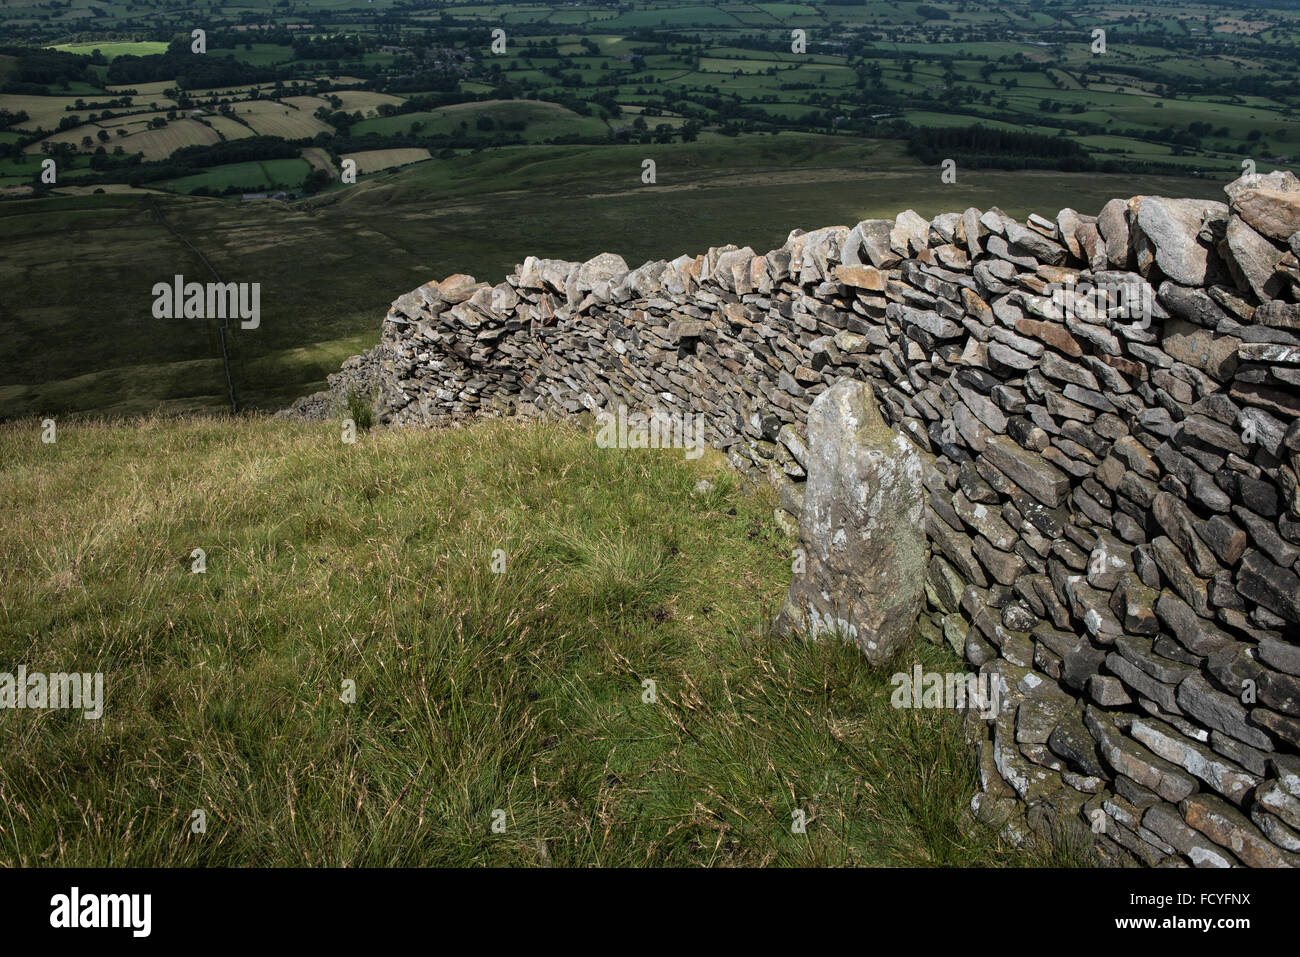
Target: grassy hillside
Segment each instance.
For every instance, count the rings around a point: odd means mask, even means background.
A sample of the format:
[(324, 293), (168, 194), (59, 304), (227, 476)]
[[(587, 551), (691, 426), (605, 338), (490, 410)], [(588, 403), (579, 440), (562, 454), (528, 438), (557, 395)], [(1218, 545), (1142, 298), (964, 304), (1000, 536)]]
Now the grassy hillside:
[(557, 104), (541, 102), (488, 100), (454, 105), (442, 109), (364, 120), (352, 127), (352, 134), (359, 135), (373, 132), (387, 134), (411, 132), (413, 124), (418, 124), (422, 133), (452, 135), (464, 130), (469, 136), (479, 132), (486, 137), (499, 131), (516, 131), (529, 142), (539, 142), (559, 136), (605, 136), (610, 127), (600, 118), (581, 116)]
[[(0, 660), (6, 670), (104, 672), (106, 707), (98, 722), (67, 711), (0, 711), (0, 864), (87, 865), (954, 865), (1074, 862), (1077, 856), (1015, 854), (985, 828), (964, 828), (961, 814), (977, 783), (954, 713), (891, 710), (887, 673), (870, 670), (853, 648), (772, 638), (764, 627), (787, 584), (790, 543), (773, 525), (771, 492), (746, 492), (713, 455), (691, 463), (675, 452), (598, 450), (591, 434), (569, 427), (484, 423), (460, 430), (367, 432), (345, 445), (336, 424), (302, 425), (257, 418), (62, 425), (53, 444), (42, 444), (36, 421), (0, 425)], [(897, 666), (960, 670), (947, 652), (926, 644), (904, 653)], [(193, 549), (206, 549), (206, 573), (192, 573)], [(807, 834), (791, 833), (796, 808), (809, 819)], [(206, 834), (191, 833), (193, 811), (206, 813)], [(505, 573), (491, 572), (494, 549), (506, 553)], [(505, 833), (492, 832), (493, 811), (504, 811)], [(645, 680), (656, 682), (657, 701), (643, 702)], [(347, 679), (355, 682), (355, 703), (340, 700)], [(715, 488), (691, 494), (702, 476)]]

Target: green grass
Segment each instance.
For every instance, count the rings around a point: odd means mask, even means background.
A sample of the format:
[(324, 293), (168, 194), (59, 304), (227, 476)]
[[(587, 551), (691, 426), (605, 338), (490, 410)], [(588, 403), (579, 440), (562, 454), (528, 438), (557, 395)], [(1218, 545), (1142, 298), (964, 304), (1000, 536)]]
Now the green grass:
[(197, 188), (204, 187), (219, 191), (232, 186), (256, 191), (271, 188), (299, 189), (311, 167), (306, 161), (299, 159), (274, 159), (231, 164), (208, 168), (202, 173), (160, 182), (157, 187), (180, 193), (188, 193)]
[[(436, 110), (368, 119), (356, 124), (352, 129), (353, 134), (358, 136), (370, 133), (391, 134), (408, 133), (413, 123), (421, 124), (421, 135), (453, 135), (462, 133), (486, 139), (503, 135), (517, 135), (505, 128), (506, 124), (523, 123), (526, 128), (516, 133), (528, 142), (538, 142), (560, 136), (604, 137), (610, 128), (597, 117), (585, 117), (555, 103), (526, 101), (486, 101), (459, 105)], [(482, 115), (490, 118), (494, 124), (492, 129), (484, 131), (478, 129), (477, 122)], [(462, 132), (461, 123), (467, 124)]]
[(99, 50), (107, 60), (111, 61), (119, 56), (126, 55), (144, 56), (164, 53), (168, 47), (167, 43), (159, 41), (107, 41), (56, 45), (52, 49), (64, 52), (87, 55)]
[[(1014, 852), (965, 815), (977, 774), (956, 713), (891, 709), (888, 675), (919, 660), (929, 669), (960, 669), (945, 649), (922, 643), (879, 671), (842, 643), (775, 638), (765, 627), (787, 585), (790, 543), (772, 523), (773, 492), (747, 491), (714, 453), (690, 463), (679, 453), (597, 449), (593, 433), (573, 426), (482, 423), (464, 429), (359, 431), (355, 445), (341, 442), (338, 422), (154, 419), (124, 424), (60, 422), (56, 444), (42, 444), (35, 420), (0, 426), (0, 668), (104, 673), (105, 703), (101, 721), (65, 711), (0, 711), (6, 759), (0, 766), (0, 862), (7, 866), (788, 865), (1000, 865), (1063, 862), (1058, 851)], [(206, 812), (206, 834), (190, 833), (193, 810)], [(791, 833), (795, 809), (809, 819), (807, 834)], [(206, 572), (192, 573), (194, 548), (206, 550)], [(496, 809), (504, 812), (505, 833), (490, 829)], [(496, 549), (505, 553), (504, 573), (491, 571)], [(706, 494), (691, 494), (702, 476), (715, 484)], [(355, 702), (341, 701), (347, 680), (355, 683)], [(643, 701), (646, 680), (655, 682), (656, 701)]]

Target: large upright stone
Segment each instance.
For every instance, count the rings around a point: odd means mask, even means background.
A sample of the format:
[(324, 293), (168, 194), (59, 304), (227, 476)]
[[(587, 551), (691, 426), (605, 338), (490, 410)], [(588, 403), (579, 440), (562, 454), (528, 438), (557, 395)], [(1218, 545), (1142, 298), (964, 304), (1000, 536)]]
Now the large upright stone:
[(1231, 258), (1231, 265), (1235, 266), (1239, 279), (1253, 291), (1261, 301), (1273, 300), (1287, 285), (1285, 277), (1276, 272), (1278, 265), (1287, 252), (1254, 230), (1242, 219), (1234, 217), (1227, 223), (1226, 242)]
[(844, 378), (814, 400), (808, 415), (808, 473), (799, 536), (803, 562), (792, 581), (776, 626), (781, 633), (837, 631), (854, 641), (872, 664), (882, 663), (913, 637), (921, 605), (928, 561), (928, 546), (924, 531), (922, 463), (918, 451), (884, 422), (868, 384)]

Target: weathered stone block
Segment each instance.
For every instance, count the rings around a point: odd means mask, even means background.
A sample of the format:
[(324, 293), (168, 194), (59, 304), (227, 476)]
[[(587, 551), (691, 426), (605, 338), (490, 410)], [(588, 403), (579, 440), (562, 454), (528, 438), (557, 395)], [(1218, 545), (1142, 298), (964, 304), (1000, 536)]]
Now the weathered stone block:
[(806, 569), (795, 574), (776, 624), (779, 630), (836, 631), (853, 640), (873, 664), (886, 661), (913, 637), (922, 599), (929, 552), (922, 523), (924, 496), (920, 455), (908, 440), (885, 425), (871, 389), (860, 381), (842, 380), (813, 400), (808, 416), (807, 473), (799, 535)]

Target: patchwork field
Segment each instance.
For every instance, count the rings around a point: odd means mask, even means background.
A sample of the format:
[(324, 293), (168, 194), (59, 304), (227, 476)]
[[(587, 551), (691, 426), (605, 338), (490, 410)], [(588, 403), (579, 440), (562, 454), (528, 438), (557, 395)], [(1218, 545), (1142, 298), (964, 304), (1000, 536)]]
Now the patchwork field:
[[(216, 131), (194, 119), (178, 119), (169, 121), (162, 128), (150, 128), (146, 121), (138, 117), (128, 117), (100, 124), (89, 124), (53, 134), (25, 148), (27, 154), (40, 154), (42, 143), (68, 143), (80, 152), (89, 153), (101, 145), (109, 149), (120, 146), (126, 153), (141, 153), (145, 160), (159, 160), (167, 158), (176, 150), (186, 146), (207, 145), (219, 142), (221, 138)], [(98, 135), (100, 129), (110, 133), (112, 137), (101, 142)], [(127, 135), (118, 135), (118, 130), (128, 131)]]
[[(190, 91), (191, 101), (229, 97), (254, 134), (303, 139), (332, 134), (394, 138), (393, 147), (462, 148), (470, 141), (542, 143), (567, 138), (663, 139), (696, 133), (784, 130), (878, 134), (877, 119), (931, 128), (978, 125), (1065, 139), (1098, 160), (1140, 172), (1223, 170), (1239, 165), (1243, 157), (1285, 165), (1300, 139), (1300, 123), (1285, 82), (1300, 79), (1289, 56), (1278, 53), (1300, 37), (1295, 17), (1277, 14), (1266, 31), (1242, 31), (1256, 20), (1200, 4), (1176, 12), (1144, 4), (1114, 5), (1081, 0), (1068, 11), (1017, 0), (993, 13), (946, 0), (931, 4), (704, 3), (636, 0), (617, 10), (564, 5), (459, 3), (448, 8), (457, 25), (445, 49), (434, 42), (450, 21), (415, 11), (392, 16), (381, 30), (353, 0), (310, 0), (309, 8), (356, 11), (333, 25), (348, 42), (308, 46), (266, 42), (249, 29), (246, 42), (224, 41), (211, 52), (230, 52), (249, 68), (250, 82)], [(402, 105), (420, 75), (438, 95), (493, 94), (492, 99), (384, 117), (378, 110)], [(74, 89), (90, 104), (98, 91), (86, 80), (34, 105), (30, 125), (56, 126)], [(528, 24), (500, 56), (483, 51), (465, 25)], [(323, 107), (361, 114), (362, 122), (333, 131), (312, 114)], [(810, 30), (808, 50), (799, 54), (771, 41), (794, 25)], [(98, 46), (115, 57), (153, 48), (121, 37), (106, 37)], [(150, 79), (135, 85), (137, 106), (173, 87), (175, 81)], [(1104, 57), (1090, 51), (1090, 29), (1104, 23), (1111, 37)], [(98, 48), (84, 32), (54, 45), (83, 52)], [(1219, 46), (1190, 54), (1183, 41), (1212, 34)], [(247, 99), (253, 89), (280, 94), (280, 102)], [(80, 147), (84, 129), (54, 139)], [(374, 89), (317, 88), (322, 80)], [(450, 86), (428, 66), (456, 74)], [(249, 135), (218, 122), (229, 139)], [(270, 69), (285, 77), (281, 84), (264, 79)], [(625, 119), (644, 117), (648, 130)], [(653, 30), (684, 31), (651, 37)]]

